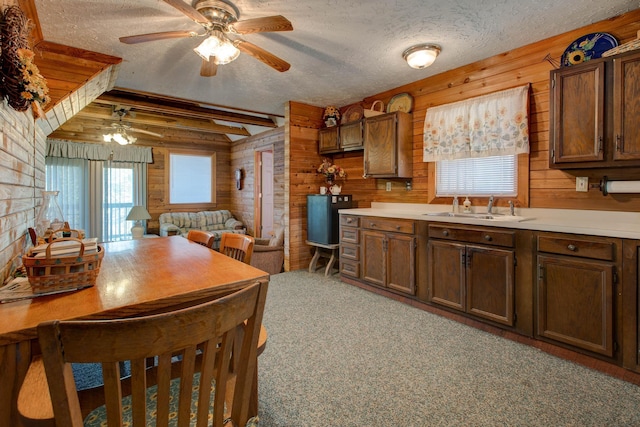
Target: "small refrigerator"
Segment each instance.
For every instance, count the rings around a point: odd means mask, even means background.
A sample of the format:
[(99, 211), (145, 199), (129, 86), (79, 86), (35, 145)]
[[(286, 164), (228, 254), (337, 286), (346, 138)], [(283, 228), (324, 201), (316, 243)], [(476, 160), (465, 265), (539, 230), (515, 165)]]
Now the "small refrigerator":
[(323, 244), (335, 244), (339, 243), (339, 220), (338, 209), (347, 209), (352, 207), (352, 199), (351, 195), (325, 195), (315, 194), (313, 195), (307, 195), (307, 240), (311, 242)]

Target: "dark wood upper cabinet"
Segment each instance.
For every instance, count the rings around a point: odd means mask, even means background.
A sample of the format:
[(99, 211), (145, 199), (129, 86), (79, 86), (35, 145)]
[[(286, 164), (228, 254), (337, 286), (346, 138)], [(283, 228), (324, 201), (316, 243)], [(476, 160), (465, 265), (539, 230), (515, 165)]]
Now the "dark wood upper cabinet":
[(363, 150), (363, 120), (349, 123), (343, 125), (320, 129), (319, 134), (319, 154), (333, 154), (343, 152), (359, 150)]
[(550, 133), (550, 167), (564, 169), (592, 168), (630, 166), (640, 166), (640, 130), (637, 125), (640, 118), (640, 52), (631, 52), (612, 57), (593, 60), (577, 65), (561, 68), (551, 72)]
[(382, 178), (412, 178), (413, 157), (412, 144), (412, 116), (407, 113), (397, 111), (395, 112), (367, 118), (364, 124), (364, 171), (365, 177)]
[(613, 156), (614, 160), (640, 160), (640, 128), (638, 124), (640, 117), (640, 53), (614, 59), (614, 90), (613, 94), (614, 110), (614, 121), (613, 125), (616, 148)]
[(319, 154), (327, 154), (336, 153), (340, 151), (339, 140), (339, 128), (336, 126), (332, 127), (320, 129), (319, 134)]
[(563, 68), (552, 72), (551, 83), (553, 89), (552, 112), (552, 130), (553, 134), (551, 154), (551, 163), (557, 165), (574, 162), (595, 162), (604, 160), (604, 89), (605, 63), (589, 61), (585, 66)]

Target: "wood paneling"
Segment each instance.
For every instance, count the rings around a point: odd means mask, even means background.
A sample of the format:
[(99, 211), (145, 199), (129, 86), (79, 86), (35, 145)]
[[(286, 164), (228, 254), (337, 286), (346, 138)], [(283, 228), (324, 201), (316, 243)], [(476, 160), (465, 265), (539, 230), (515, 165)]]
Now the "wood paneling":
[(285, 190), (284, 179), (284, 126), (277, 129), (259, 134), (233, 143), (231, 147), (231, 172), (240, 168), (243, 172), (242, 189), (238, 190), (232, 182), (231, 199), (231, 210), (235, 213), (237, 218), (243, 222), (247, 228), (249, 234), (256, 236), (256, 228), (254, 206), (259, 201), (255, 194), (256, 171), (255, 158), (256, 151), (262, 151), (271, 150), (274, 155), (274, 189), (274, 221), (281, 217), (285, 210), (284, 194)]
[[(232, 170), (230, 166), (230, 153), (228, 147), (222, 150), (204, 150), (199, 147), (197, 151), (201, 153), (216, 153), (216, 201), (214, 209), (208, 205), (198, 206), (191, 206), (187, 209), (172, 207), (168, 202), (165, 191), (165, 182), (166, 166), (168, 159), (168, 153), (171, 147), (164, 146), (160, 147), (152, 147), (153, 163), (148, 165), (147, 180), (147, 208), (152, 218), (147, 223), (148, 233), (158, 234), (159, 228), (159, 215), (165, 212), (181, 211), (197, 212), (203, 210), (229, 209), (236, 216), (231, 204), (231, 189), (234, 184), (232, 177)], [(176, 146), (183, 150), (184, 146)]]
[(41, 192), (44, 188), (44, 150), (46, 137), (36, 124), (30, 110), (18, 113), (5, 103), (0, 103), (0, 263), (0, 283), (4, 282), (21, 263), (20, 256), (24, 253), (27, 243), (27, 228), (33, 224), (37, 209), (41, 202)]
[(288, 238), (289, 246), (285, 245), (285, 267), (287, 271), (307, 268), (311, 259), (311, 248), (304, 243), (307, 237), (307, 223), (306, 194), (317, 193), (324, 180), (316, 173), (316, 169), (321, 162), (322, 158), (318, 152), (318, 129), (322, 124), (322, 108), (294, 102), (289, 102), (286, 107), (286, 118), (287, 126), (285, 136), (285, 205), (287, 221), (286, 227), (289, 233)]

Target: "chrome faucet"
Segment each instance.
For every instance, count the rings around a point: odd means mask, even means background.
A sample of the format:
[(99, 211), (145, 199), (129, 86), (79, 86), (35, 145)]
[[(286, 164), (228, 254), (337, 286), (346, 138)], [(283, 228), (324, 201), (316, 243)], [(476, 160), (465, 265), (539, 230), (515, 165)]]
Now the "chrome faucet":
[(494, 200), (494, 196), (492, 194), (489, 198), (489, 201), (487, 207), (487, 214), (491, 214), (492, 212), (493, 204)]
[(508, 201), (510, 209), (510, 214), (511, 216), (515, 216), (514, 206), (514, 202), (511, 200)]

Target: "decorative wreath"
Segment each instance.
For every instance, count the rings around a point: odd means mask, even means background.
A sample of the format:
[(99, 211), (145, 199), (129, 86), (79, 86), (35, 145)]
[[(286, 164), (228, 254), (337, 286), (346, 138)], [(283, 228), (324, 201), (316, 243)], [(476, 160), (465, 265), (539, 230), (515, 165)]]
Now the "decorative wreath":
[(0, 34), (2, 46), (0, 58), (1, 64), (1, 68), (0, 77), (2, 81), (0, 85), (4, 87), (4, 94), (7, 98), (9, 105), (17, 111), (24, 111), (28, 109), (30, 105), (30, 100), (24, 99), (21, 95), (21, 85), (22, 65), (18, 53), (19, 48), (29, 50), (28, 37), (30, 29), (28, 20), (21, 9), (17, 6), (10, 6), (5, 9), (0, 27)]

